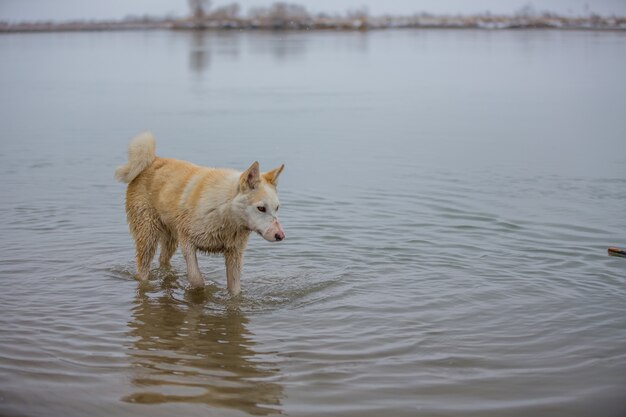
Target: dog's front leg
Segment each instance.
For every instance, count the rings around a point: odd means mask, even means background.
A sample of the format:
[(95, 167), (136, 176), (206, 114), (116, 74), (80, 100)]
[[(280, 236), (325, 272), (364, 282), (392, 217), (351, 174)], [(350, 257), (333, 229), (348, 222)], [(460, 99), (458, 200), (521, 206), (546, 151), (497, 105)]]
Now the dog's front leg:
[(225, 258), (225, 262), (227, 278), (227, 286), (229, 291), (232, 295), (236, 295), (240, 293), (240, 280), (241, 272), (243, 261), (243, 252), (238, 250), (227, 250), (224, 254)]
[(189, 283), (194, 287), (204, 287), (204, 281), (199, 269), (196, 254), (197, 249), (194, 245), (186, 241), (181, 241), (181, 247), (184, 257), (186, 261), (188, 278)]

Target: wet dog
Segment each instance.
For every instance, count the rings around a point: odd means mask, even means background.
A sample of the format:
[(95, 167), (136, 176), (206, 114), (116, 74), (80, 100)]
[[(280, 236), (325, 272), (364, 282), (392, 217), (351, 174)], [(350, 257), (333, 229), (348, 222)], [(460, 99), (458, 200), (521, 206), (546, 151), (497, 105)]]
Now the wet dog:
[(155, 152), (155, 140), (151, 134), (145, 133), (138, 136), (131, 141), (128, 152), (128, 163), (116, 169), (115, 177), (119, 182), (129, 183), (126, 194), (126, 209), (128, 224), (136, 245), (137, 276), (141, 280), (147, 280), (152, 259), (160, 245), (160, 266), (168, 267), (171, 258), (179, 245), (185, 258), (189, 283), (196, 288), (205, 285), (197, 262), (196, 251), (224, 254), (228, 289), (233, 296), (240, 292), (240, 279), (243, 261), (243, 254), (251, 232), (256, 232), (269, 242), (281, 241), (286, 237), (277, 217), (279, 204), (276, 186), (284, 165), (262, 174), (256, 161), (242, 173), (235, 170), (201, 167), (185, 161), (156, 157)]

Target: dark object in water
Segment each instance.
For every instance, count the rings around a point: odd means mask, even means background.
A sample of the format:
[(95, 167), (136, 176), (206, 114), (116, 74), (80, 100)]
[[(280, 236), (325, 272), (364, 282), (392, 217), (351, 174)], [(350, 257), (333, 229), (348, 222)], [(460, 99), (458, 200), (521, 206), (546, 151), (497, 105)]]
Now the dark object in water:
[(625, 257), (626, 259), (626, 251), (615, 247), (612, 247), (608, 248), (608, 255), (611, 256)]

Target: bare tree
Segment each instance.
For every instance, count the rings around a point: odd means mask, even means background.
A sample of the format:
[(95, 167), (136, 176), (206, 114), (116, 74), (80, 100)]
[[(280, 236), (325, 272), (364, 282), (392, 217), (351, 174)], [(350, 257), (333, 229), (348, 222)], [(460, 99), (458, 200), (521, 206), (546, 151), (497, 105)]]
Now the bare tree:
[(211, 5), (211, 0), (188, 0), (188, 4), (190, 8), (192, 18), (196, 21), (200, 21), (204, 20), (209, 9)]
[(351, 21), (353, 26), (359, 28), (364, 29), (368, 26), (369, 18), (369, 13), (367, 7), (363, 6), (362, 8), (356, 9), (348, 10), (346, 16), (349, 21)]
[(536, 17), (538, 13), (537, 12), (535, 8), (531, 2), (528, 2), (518, 9), (515, 13), (516, 17), (527, 18), (532, 18)]
[(210, 14), (209, 17), (213, 19), (224, 20), (229, 20), (238, 19), (240, 11), (240, 6), (236, 2), (231, 4), (215, 8)]
[(306, 25), (310, 23), (311, 17), (304, 6), (296, 4), (291, 4), (283, 2), (278, 2), (272, 4), (269, 8), (263, 7), (257, 7), (250, 9), (249, 14), (250, 18), (260, 21), (263, 25), (268, 25), (275, 28), (284, 28), (302, 26)]

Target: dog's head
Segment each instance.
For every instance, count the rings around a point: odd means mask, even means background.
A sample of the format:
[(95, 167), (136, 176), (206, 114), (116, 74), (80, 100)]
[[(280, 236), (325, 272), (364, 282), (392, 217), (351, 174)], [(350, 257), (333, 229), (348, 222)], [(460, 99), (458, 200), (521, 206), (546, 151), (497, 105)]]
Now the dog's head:
[(254, 162), (249, 168), (240, 175), (239, 182), (239, 193), (237, 197), (241, 211), (242, 219), (248, 229), (255, 231), (261, 235), (266, 240), (271, 242), (284, 240), (285, 234), (280, 224), (277, 216), (277, 212), (279, 208), (279, 202), (276, 187), (278, 182), (278, 178), (284, 168), (284, 164), (277, 168), (261, 174), (258, 162)]

